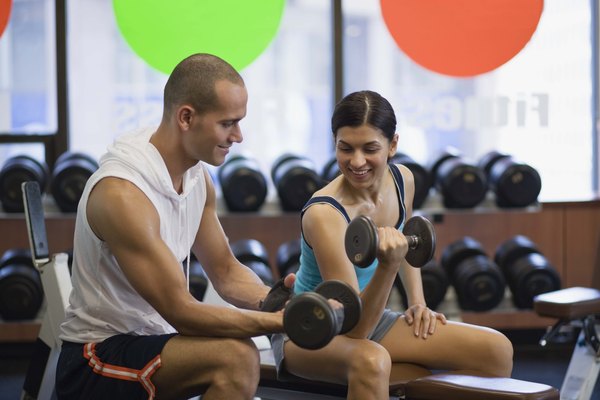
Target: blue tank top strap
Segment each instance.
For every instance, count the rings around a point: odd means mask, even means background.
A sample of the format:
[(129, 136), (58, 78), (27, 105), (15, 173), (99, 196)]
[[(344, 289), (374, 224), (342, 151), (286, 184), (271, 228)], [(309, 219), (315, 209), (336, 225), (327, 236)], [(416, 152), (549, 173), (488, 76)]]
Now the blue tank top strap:
[(350, 222), (350, 218), (345, 209), (335, 198), (328, 196), (317, 196), (310, 199), (304, 206), (301, 212), (301, 218), (304, 213), (311, 205), (319, 203), (325, 203), (329, 204), (335, 208), (343, 215), (347, 222)]
[(402, 226), (405, 221), (406, 215), (406, 210), (404, 202), (405, 194), (404, 182), (402, 175), (398, 166), (394, 164), (389, 164), (390, 170), (396, 185), (396, 189), (398, 194), (399, 200), (399, 217), (396, 226), (397, 230)]

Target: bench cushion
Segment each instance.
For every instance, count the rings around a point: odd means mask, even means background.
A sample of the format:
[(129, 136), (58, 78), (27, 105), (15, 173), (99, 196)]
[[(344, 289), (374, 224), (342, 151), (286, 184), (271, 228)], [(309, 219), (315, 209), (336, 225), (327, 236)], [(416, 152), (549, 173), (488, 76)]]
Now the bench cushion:
[(537, 295), (534, 299), (534, 309), (538, 315), (557, 318), (565, 320), (572, 320), (584, 318), (589, 315), (600, 314), (600, 291), (596, 289), (581, 287), (574, 287)]
[(436, 374), (411, 381), (405, 385), (406, 400), (483, 400), (507, 400), (512, 399), (535, 400), (559, 400), (559, 390), (551, 386), (509, 378), (483, 377), (451, 373), (453, 374)]

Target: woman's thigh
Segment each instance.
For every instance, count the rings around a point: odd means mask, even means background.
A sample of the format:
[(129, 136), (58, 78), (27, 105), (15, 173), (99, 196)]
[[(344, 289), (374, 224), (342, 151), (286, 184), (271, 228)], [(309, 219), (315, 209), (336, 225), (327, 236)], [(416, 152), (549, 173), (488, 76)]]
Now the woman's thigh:
[(434, 334), (430, 335), (425, 339), (414, 335), (413, 328), (407, 324), (405, 318), (400, 317), (379, 343), (389, 351), (392, 362), (402, 362), (415, 363), (433, 369), (458, 370), (456, 369), (472, 370), (499, 375), (509, 375), (512, 368), (512, 344), (503, 334), (490, 328), (457, 322), (449, 321), (445, 324), (438, 323)]

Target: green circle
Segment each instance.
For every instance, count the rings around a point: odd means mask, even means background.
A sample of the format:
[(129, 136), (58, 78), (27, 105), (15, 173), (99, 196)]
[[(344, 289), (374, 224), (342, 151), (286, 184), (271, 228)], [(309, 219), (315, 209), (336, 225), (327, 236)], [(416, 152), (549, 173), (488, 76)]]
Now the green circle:
[(173, 1), (157, 0), (113, 0), (113, 6), (117, 24), (123, 36), (133, 51), (150, 65), (160, 71), (169, 74), (178, 62), (193, 53), (211, 53), (224, 59), (234, 66), (237, 70), (241, 70), (257, 58), (267, 47), (277, 32), (283, 12), (285, 0), (177, 0)]

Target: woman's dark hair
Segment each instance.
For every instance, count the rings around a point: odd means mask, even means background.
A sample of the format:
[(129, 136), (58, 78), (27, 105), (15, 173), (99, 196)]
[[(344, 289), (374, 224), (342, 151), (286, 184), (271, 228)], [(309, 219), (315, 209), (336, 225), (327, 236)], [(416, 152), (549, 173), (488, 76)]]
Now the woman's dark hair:
[(345, 127), (357, 127), (366, 124), (370, 125), (381, 130), (384, 135), (391, 141), (396, 133), (396, 119), (394, 111), (391, 105), (386, 99), (376, 92), (366, 90), (352, 93), (347, 95), (336, 105), (332, 116), (331, 123), (332, 131), (335, 137), (339, 128)]

